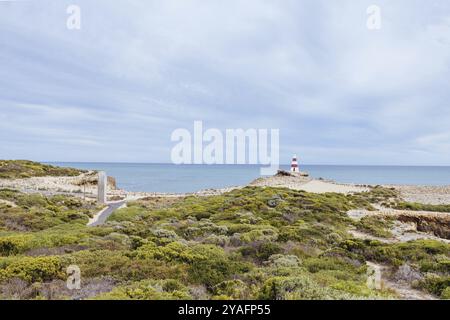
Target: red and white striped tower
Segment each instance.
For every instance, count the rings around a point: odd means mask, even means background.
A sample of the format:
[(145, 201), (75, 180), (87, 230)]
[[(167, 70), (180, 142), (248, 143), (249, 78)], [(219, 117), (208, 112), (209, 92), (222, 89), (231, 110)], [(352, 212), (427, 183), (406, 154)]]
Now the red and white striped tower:
[(297, 159), (297, 155), (294, 155), (291, 162), (291, 172), (297, 172), (298, 174), (299, 170)]

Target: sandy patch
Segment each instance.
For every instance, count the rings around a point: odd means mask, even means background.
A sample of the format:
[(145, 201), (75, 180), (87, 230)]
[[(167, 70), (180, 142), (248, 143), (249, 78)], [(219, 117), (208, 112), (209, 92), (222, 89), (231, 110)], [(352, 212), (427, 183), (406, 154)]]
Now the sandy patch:
[(442, 204), (450, 204), (450, 186), (409, 186), (405, 185), (403, 186), (386, 186), (396, 188), (400, 193), (401, 197), (408, 202), (415, 202), (420, 203), (437, 205)]
[[(65, 193), (81, 196), (85, 195), (88, 197), (95, 198), (97, 193), (97, 189), (96, 185), (88, 184), (84, 185), (82, 184), (92, 180), (95, 176), (92, 172), (88, 172), (75, 177), (36, 177), (20, 179), (0, 179), (0, 188), (6, 188), (18, 190), (25, 193), (40, 193), (46, 195), (51, 195)], [(115, 190), (112, 186), (108, 184), (108, 193), (114, 194)]]
[(299, 190), (302, 190), (313, 193), (340, 193), (347, 194), (351, 193), (368, 192), (370, 188), (353, 185), (347, 184), (340, 184), (329, 182), (322, 181), (318, 180), (313, 180), (309, 182), (300, 186), (299, 185)]
[(5, 204), (12, 207), (17, 207), (17, 205), (13, 202), (6, 200), (4, 200), (0, 199), (0, 204)]
[(392, 268), (376, 263), (368, 261), (366, 263), (369, 270), (373, 272), (374, 276), (379, 279), (375, 279), (375, 289), (389, 289), (393, 291), (397, 294), (400, 299), (405, 300), (436, 300), (436, 297), (421, 291), (412, 288), (410, 284), (404, 282), (394, 281), (390, 279), (389, 275)]
[(305, 177), (289, 176), (274, 176), (270, 177), (257, 179), (250, 184), (250, 186), (269, 187), (282, 187), (291, 189), (296, 190), (302, 190), (307, 192), (316, 193), (341, 193), (345, 194), (361, 192), (368, 192), (370, 188), (355, 185), (347, 184), (339, 184), (334, 182), (321, 180), (314, 180), (310, 178)]

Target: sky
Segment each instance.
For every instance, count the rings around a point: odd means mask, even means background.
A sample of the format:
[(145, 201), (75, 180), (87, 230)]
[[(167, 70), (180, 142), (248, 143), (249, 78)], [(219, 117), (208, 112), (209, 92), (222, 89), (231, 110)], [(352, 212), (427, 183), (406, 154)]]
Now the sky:
[[(0, 1), (0, 159), (28, 159), (41, 161), (130, 162), (169, 162), (172, 148), (171, 133), (178, 128), (193, 130), (194, 120), (202, 120), (205, 128), (232, 129), (280, 129), (280, 162), (288, 163), (293, 154), (298, 154), (300, 163), (316, 164), (387, 165), (450, 165), (450, 2), (446, 0), (339, 0), (164, 0), (121, 1), (99, 0)], [(77, 4), (81, 10), (81, 30), (67, 29), (67, 6)], [(381, 10), (381, 29), (372, 30), (367, 27), (367, 7), (377, 5)]]

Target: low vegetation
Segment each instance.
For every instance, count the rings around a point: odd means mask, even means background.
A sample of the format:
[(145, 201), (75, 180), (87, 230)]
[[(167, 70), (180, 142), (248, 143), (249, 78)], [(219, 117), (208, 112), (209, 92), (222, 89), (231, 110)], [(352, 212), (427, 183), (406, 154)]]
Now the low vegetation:
[(436, 205), (426, 204), (416, 203), (400, 202), (395, 205), (396, 210), (397, 209), (404, 210), (421, 211), (440, 212), (450, 212), (450, 205), (447, 204), (443, 205)]
[(376, 216), (365, 216), (358, 221), (354, 223), (358, 230), (366, 233), (376, 237), (385, 238), (389, 238), (393, 235), (390, 230), (394, 224), (392, 219), (386, 217)]
[[(376, 290), (367, 287), (367, 260), (393, 267), (393, 276), (398, 276), (400, 270), (409, 268), (408, 279), (415, 287), (443, 298), (449, 297), (450, 245), (436, 241), (417, 241), (395, 244), (385, 244), (375, 241), (355, 240), (347, 230), (356, 227), (382, 236), (390, 222), (366, 219), (358, 225), (345, 214), (348, 210), (362, 208), (372, 210), (372, 203), (390, 201), (391, 191), (377, 188), (371, 193), (351, 195), (331, 194), (313, 194), (285, 189), (249, 187), (218, 196), (205, 197), (165, 198), (151, 198), (128, 203), (128, 207), (116, 211), (103, 226), (86, 228), (87, 219), (98, 209), (92, 204), (67, 196), (47, 197), (22, 193), (10, 190), (0, 190), (0, 198), (9, 202), (0, 204), (0, 297), (4, 299), (69, 299), (73, 298), (94, 299), (365, 299), (396, 298), (395, 293), (387, 289)], [(69, 291), (66, 286), (66, 267), (77, 264), (81, 271), (82, 289)]]
[(76, 176), (80, 175), (83, 171), (78, 169), (58, 167), (54, 166), (26, 160), (0, 160), (0, 179), (14, 179), (35, 177), (50, 176)]

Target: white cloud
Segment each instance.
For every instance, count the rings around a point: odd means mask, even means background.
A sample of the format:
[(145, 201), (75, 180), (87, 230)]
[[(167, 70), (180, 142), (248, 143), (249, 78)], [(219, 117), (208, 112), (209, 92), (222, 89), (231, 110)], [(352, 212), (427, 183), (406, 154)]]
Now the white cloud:
[[(42, 155), (26, 151), (31, 136), (37, 134), (47, 136), (42, 142), (42, 148), (52, 148), (52, 135), (62, 135), (58, 151), (52, 151), (47, 160), (59, 160), (78, 151), (78, 159), (89, 160), (108, 159), (146, 161), (168, 161), (170, 156), (170, 133), (174, 128), (191, 126), (193, 120), (204, 120), (207, 125), (222, 128), (244, 127), (281, 129), (283, 149), (288, 153), (297, 148), (305, 148), (318, 163), (323, 157), (338, 163), (368, 162), (378, 152), (377, 162), (410, 162), (412, 153), (418, 164), (442, 163), (448, 160), (445, 138), (428, 138), (445, 136), (450, 122), (448, 82), (450, 75), (450, 19), (448, 2), (435, 0), (435, 7), (419, 1), (378, 1), (382, 11), (382, 29), (371, 33), (366, 27), (366, 9), (373, 2), (344, 0), (337, 2), (312, 0), (294, 1), (256, 0), (204, 1), (196, 0), (136, 1), (120, 2), (78, 0), (82, 14), (82, 30), (78, 32), (65, 29), (65, 3), (45, 0), (38, 3), (12, 4), (0, 13), (0, 29), (4, 46), (0, 58), (8, 62), (0, 72), (0, 86), (5, 90), (0, 96), (0, 112), (8, 115), (9, 123), (0, 129), (1, 140), (17, 141), (17, 145), (3, 143), (5, 157), (14, 157), (18, 152), (37, 159)], [(123, 150), (121, 155), (107, 148), (114, 145)], [(91, 147), (100, 146), (97, 154)]]

